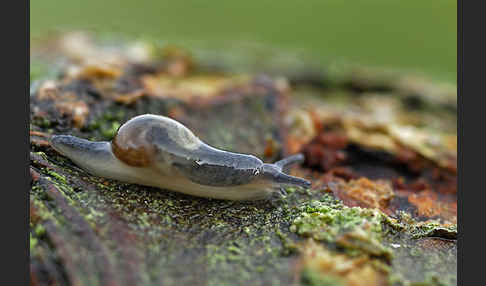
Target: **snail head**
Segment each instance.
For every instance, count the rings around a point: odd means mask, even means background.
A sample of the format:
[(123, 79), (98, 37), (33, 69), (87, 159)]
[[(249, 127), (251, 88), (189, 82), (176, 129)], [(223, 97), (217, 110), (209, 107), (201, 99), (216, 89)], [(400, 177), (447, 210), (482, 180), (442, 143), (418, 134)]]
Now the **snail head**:
[(290, 165), (299, 163), (303, 162), (304, 158), (303, 154), (297, 154), (292, 156), (285, 158), (275, 163), (271, 164), (264, 163), (260, 169), (261, 173), (260, 175), (266, 180), (273, 182), (280, 185), (287, 186), (295, 186), (303, 188), (308, 188), (312, 185), (310, 182), (304, 179), (292, 176), (284, 173), (284, 170), (288, 169)]

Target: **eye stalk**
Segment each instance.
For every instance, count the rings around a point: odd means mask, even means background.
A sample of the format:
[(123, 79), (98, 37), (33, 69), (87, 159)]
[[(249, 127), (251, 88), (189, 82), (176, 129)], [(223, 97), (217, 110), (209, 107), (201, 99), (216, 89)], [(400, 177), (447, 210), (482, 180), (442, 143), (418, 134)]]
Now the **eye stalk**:
[(290, 166), (294, 164), (298, 164), (303, 163), (305, 158), (304, 158), (303, 154), (299, 153), (285, 158), (281, 160), (274, 163), (274, 165), (280, 169), (280, 171), (287, 171)]
[(304, 161), (304, 156), (301, 154), (297, 154), (283, 159), (273, 164), (263, 164), (261, 168), (262, 174), (263, 177), (274, 182), (282, 185), (302, 187), (303, 188), (308, 188), (312, 185), (310, 182), (304, 179), (288, 175), (282, 171), (289, 169), (290, 165), (300, 163)]

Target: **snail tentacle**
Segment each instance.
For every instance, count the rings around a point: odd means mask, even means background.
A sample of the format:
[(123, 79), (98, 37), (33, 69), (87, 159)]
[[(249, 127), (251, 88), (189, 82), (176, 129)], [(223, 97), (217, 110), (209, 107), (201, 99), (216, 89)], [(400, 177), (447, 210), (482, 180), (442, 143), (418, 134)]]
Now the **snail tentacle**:
[(305, 159), (303, 154), (299, 153), (300, 154), (297, 154), (287, 157), (276, 162), (273, 164), (280, 168), (280, 170), (284, 170), (294, 164), (296, 164), (304, 162), (304, 158)]

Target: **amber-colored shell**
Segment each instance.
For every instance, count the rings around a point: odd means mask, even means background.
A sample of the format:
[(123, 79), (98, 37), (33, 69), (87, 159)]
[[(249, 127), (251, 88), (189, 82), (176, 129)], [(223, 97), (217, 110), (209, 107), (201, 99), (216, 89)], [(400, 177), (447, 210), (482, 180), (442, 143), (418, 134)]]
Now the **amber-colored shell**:
[(151, 165), (157, 160), (161, 160), (161, 157), (156, 156), (158, 152), (163, 152), (170, 155), (181, 156), (187, 159), (191, 157), (194, 150), (198, 148), (202, 143), (192, 132), (183, 125), (176, 121), (167, 117), (149, 114), (145, 114), (132, 118), (120, 127), (111, 143), (113, 154), (121, 161), (131, 166), (139, 167), (143, 167)]
[(156, 149), (152, 143), (147, 141), (146, 135), (147, 127), (147, 122), (144, 120), (135, 120), (127, 124), (122, 125), (117, 132), (111, 143), (113, 153), (119, 160), (131, 166), (138, 167), (143, 167), (151, 165), (154, 160)]

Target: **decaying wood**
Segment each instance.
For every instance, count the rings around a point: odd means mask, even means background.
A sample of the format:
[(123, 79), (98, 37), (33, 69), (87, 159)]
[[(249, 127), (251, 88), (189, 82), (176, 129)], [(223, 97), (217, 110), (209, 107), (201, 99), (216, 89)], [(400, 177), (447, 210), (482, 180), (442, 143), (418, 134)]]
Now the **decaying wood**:
[[(330, 70), (283, 65), (248, 69), (224, 64), (224, 54), (219, 63), (172, 47), (164, 49), (152, 44), (135, 43), (145, 48), (133, 53), (134, 44), (121, 42), (114, 46), (81, 34), (69, 34), (48, 39), (32, 46), (32, 64), (47, 65), (55, 72), (34, 77), (30, 100), (31, 138), (30, 171), (31, 281), (31, 285), (223, 285), (320, 285), (326, 283), (333, 285), (407, 285), (412, 282), (455, 284), (457, 221), (455, 89), (399, 73), (359, 68), (348, 69), (337, 75)], [(226, 150), (253, 154), (269, 162), (295, 152), (304, 152), (307, 161), (290, 172), (313, 180), (312, 190), (289, 190), (285, 199), (253, 202), (232, 202), (191, 197), (167, 191), (92, 176), (52, 149), (47, 140), (51, 134), (69, 134), (93, 140), (109, 140), (124, 121), (143, 113), (163, 114), (182, 122), (209, 144)]]

